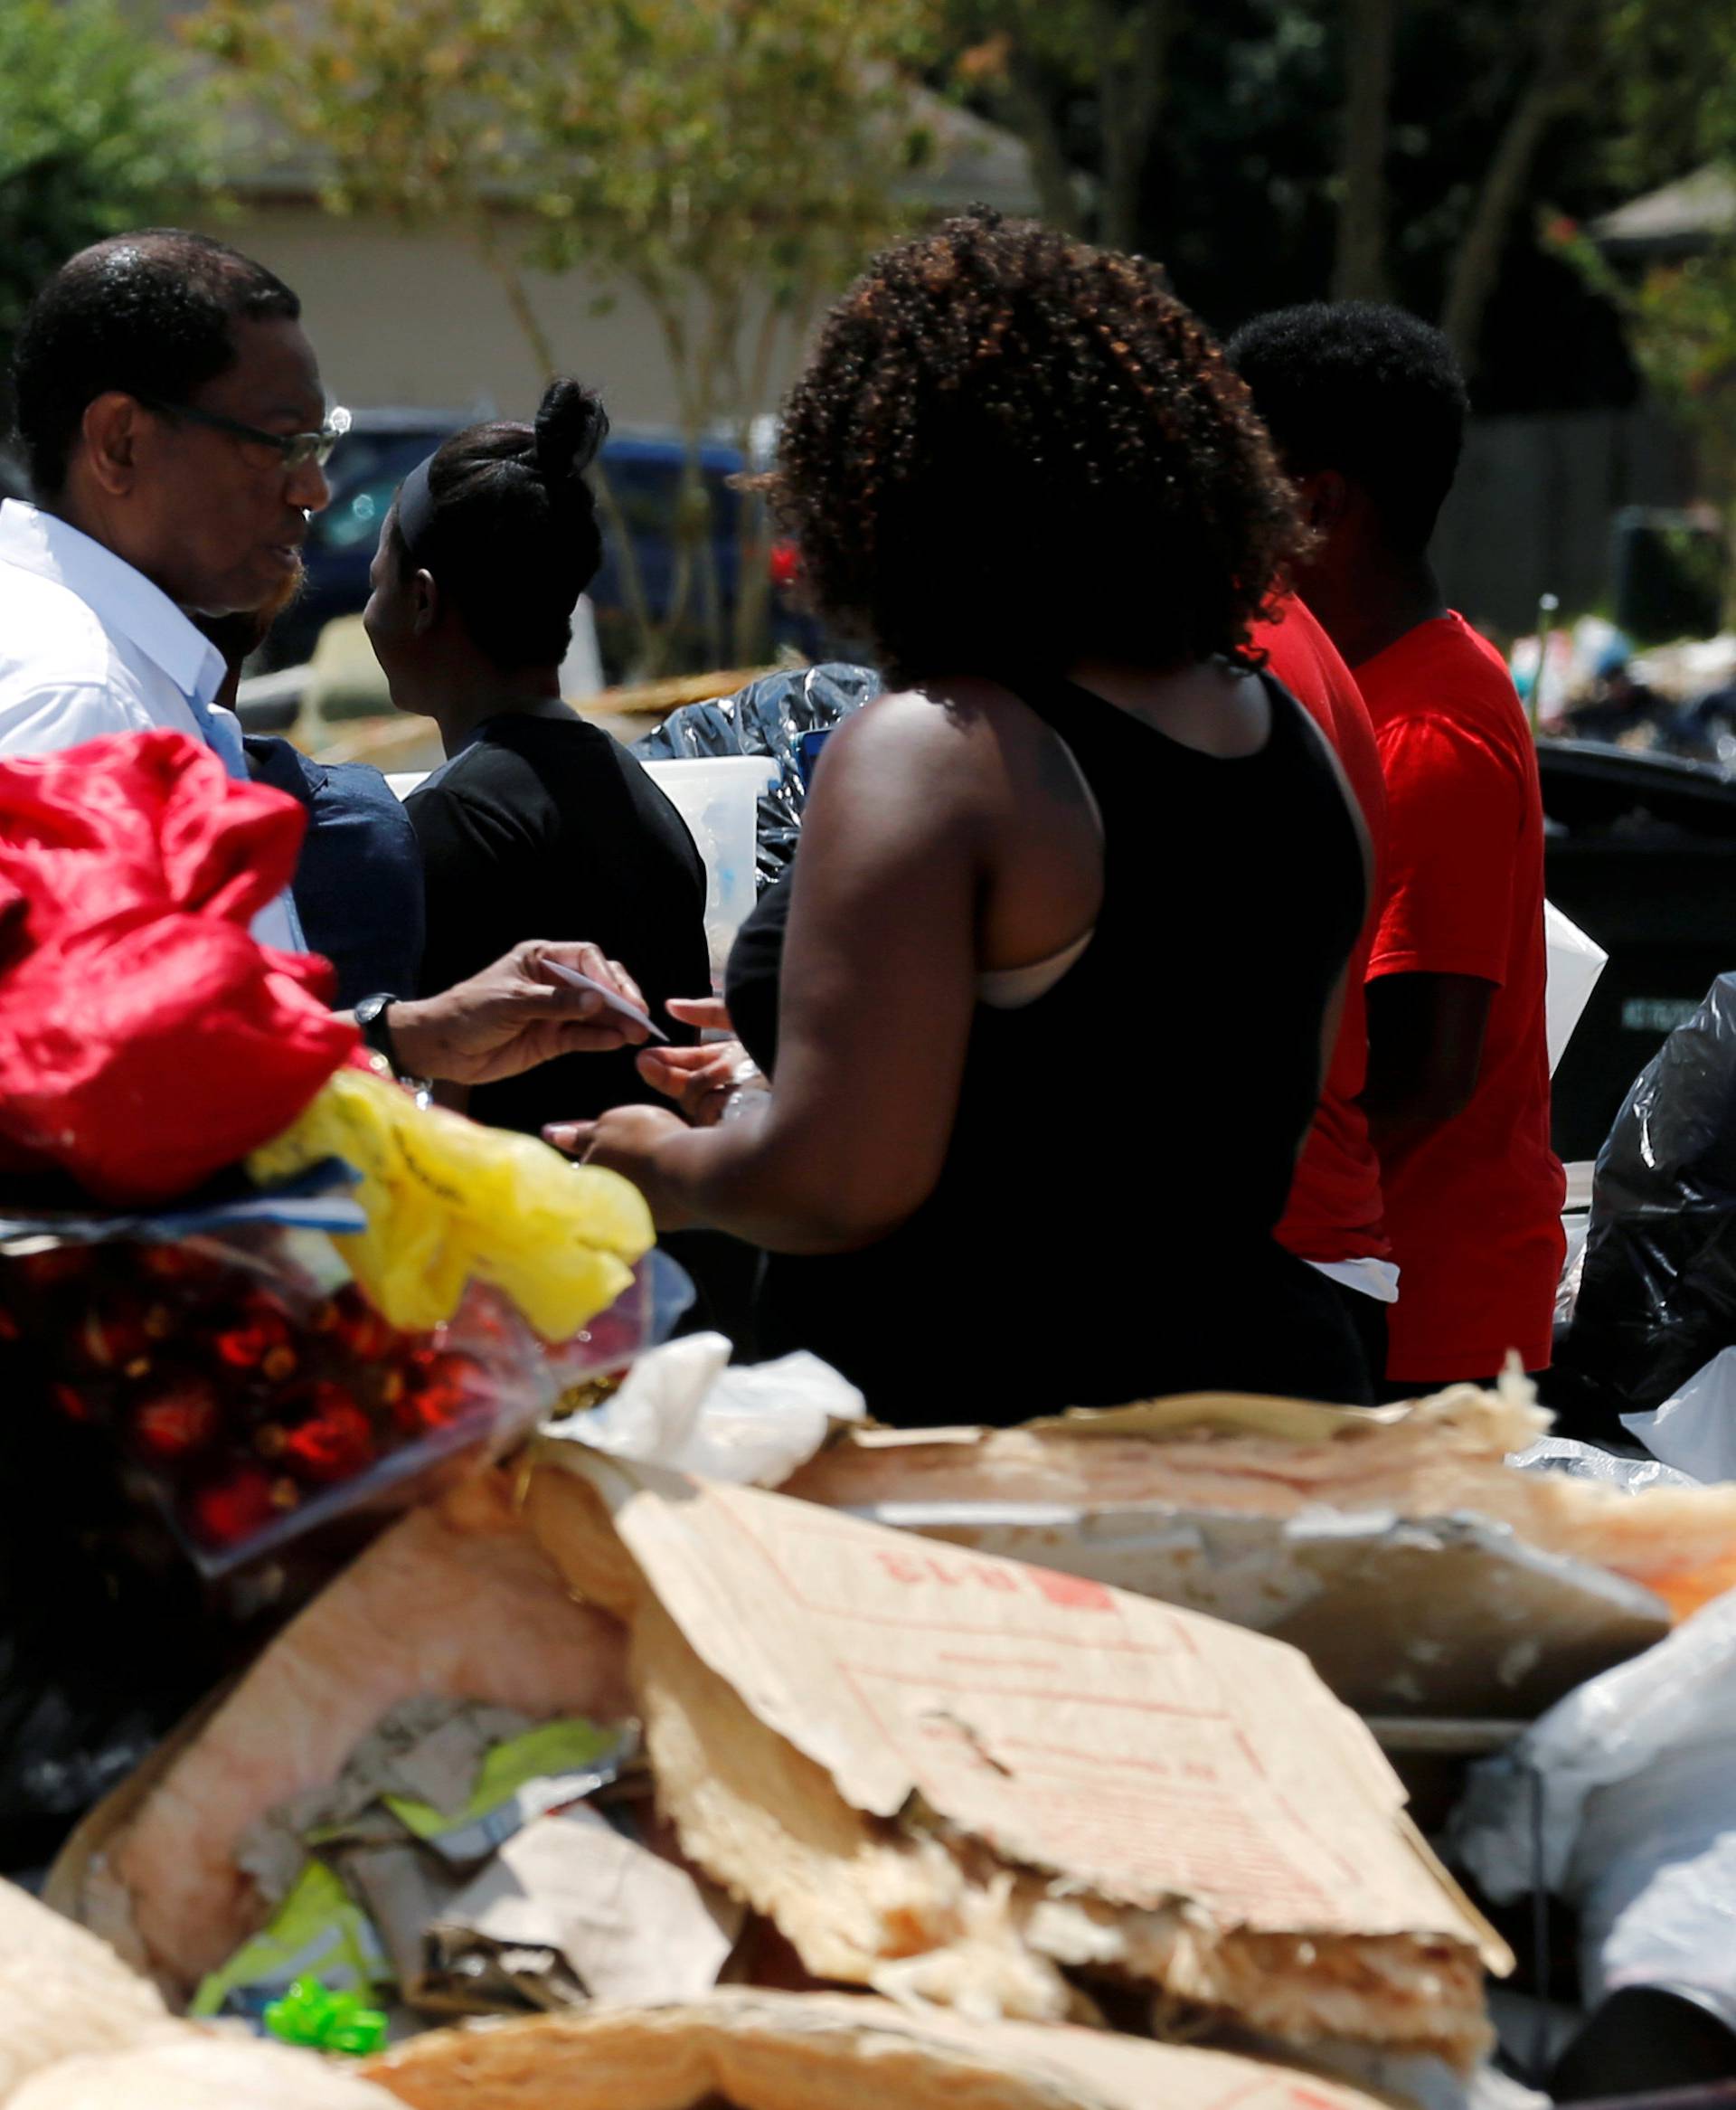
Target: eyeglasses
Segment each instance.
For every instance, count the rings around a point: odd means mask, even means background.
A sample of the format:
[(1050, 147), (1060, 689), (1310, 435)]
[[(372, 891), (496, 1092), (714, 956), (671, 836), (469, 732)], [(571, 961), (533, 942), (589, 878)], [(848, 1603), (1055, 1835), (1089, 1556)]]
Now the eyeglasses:
[(314, 464), (324, 468), (339, 440), (349, 431), (353, 420), (347, 408), (333, 407), (319, 431), (278, 434), (193, 406), (139, 393), (135, 400), (159, 414), (186, 420), (274, 450), (280, 456), (286, 473), (293, 473)]

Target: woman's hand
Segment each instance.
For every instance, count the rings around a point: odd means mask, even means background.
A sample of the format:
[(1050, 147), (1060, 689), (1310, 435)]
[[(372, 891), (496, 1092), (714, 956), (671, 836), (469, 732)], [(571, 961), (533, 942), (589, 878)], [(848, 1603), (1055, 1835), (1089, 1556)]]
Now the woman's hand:
[(402, 1072), (471, 1086), (516, 1075), (559, 1055), (578, 1052), (602, 1052), (646, 1043), (646, 1030), (608, 1008), (600, 996), (563, 982), (546, 970), (550, 960), (585, 973), (643, 1010), (644, 998), (627, 971), (590, 943), (528, 941), (476, 976), (429, 998), (394, 1002), (387, 1017)]
[[(683, 1047), (654, 1046), (645, 1048), (637, 1061), (638, 1074), (654, 1089), (675, 1101), (686, 1120), (699, 1129), (714, 1125), (722, 1119), (733, 1095), (761, 1078), (741, 1043), (733, 1038)], [(731, 1024), (725, 1006), (716, 998), (671, 1000), (667, 1008), (671, 1016), (703, 1030), (728, 1032)]]
[(609, 1110), (593, 1122), (551, 1123), (542, 1128), (543, 1140), (569, 1155), (623, 1175), (643, 1193), (659, 1232), (690, 1228), (694, 1215), (659, 1172), (657, 1160), (662, 1146), (692, 1131), (675, 1113), (646, 1105), (627, 1105)]

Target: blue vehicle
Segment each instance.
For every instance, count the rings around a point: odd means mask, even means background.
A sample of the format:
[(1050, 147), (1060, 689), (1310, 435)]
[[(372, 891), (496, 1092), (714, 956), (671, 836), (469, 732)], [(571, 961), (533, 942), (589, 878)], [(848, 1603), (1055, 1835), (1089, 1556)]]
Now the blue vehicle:
[(376, 410), (354, 412), (350, 430), (335, 449), (326, 470), (332, 495), (328, 506), (311, 520), (304, 554), (307, 573), (303, 592), (276, 622), (259, 658), (267, 670), (301, 664), (310, 658), (320, 631), (335, 618), (360, 613), (369, 597), (369, 572), (382, 522), (403, 476), (452, 432), (475, 421), (476, 412)]
[[(309, 658), (320, 631), (334, 618), (359, 613), (369, 597), (368, 574), (382, 522), (402, 477), (449, 434), (486, 413), (376, 410), (358, 412), (328, 465), (332, 501), (311, 523), (305, 553), (307, 576), (303, 594), (276, 624), (261, 660), (267, 668), (295, 665)], [(611, 434), (601, 457), (608, 487), (636, 557), (646, 604), (655, 620), (668, 620), (682, 571), (679, 525), (684, 448), (676, 435), (621, 431)], [(731, 486), (745, 461), (737, 448), (709, 442), (700, 449), (700, 467), (709, 501), (709, 568), (696, 547), (690, 555), (670, 669), (713, 664), (712, 647), (719, 639), (726, 655), (741, 569), (737, 534), (742, 496)], [(625, 673), (633, 647), (620, 535), (605, 508), (605, 563), (590, 591), (600, 648), (611, 679)], [(793, 620), (776, 620), (775, 628), (793, 636)], [(717, 609), (707, 609), (714, 579)]]

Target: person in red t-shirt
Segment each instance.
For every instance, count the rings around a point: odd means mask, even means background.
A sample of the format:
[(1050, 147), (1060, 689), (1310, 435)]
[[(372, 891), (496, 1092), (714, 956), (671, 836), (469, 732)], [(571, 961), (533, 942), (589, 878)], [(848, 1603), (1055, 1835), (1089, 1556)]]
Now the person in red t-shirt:
[(1369, 1070), (1363, 1102), (1381, 1159), (1388, 1233), (1400, 1267), (1400, 1297), (1390, 1316), (1388, 1392), (1410, 1393), (1459, 1379), (1490, 1379), (1514, 1350), (1533, 1370), (1547, 1364), (1562, 1241), (1563, 1173), (1550, 1146), (1543, 919), (1543, 822), (1534, 747), (1504, 662), (1443, 600), (1426, 548), (1456, 471), (1468, 405), (1463, 380), (1445, 337), (1402, 310), (1367, 302), (1300, 307), (1256, 319), (1229, 347), (1299, 488), (1321, 542), (1297, 583), (1355, 676), (1373, 718), (1388, 796), (1384, 897), (1368, 969)]
[(1363, 811), (1376, 864), (1377, 878), (1368, 922), (1350, 962), (1344, 1010), (1320, 1103), (1298, 1163), (1288, 1208), (1275, 1235), (1287, 1249), (1333, 1280), (1367, 1356), (1373, 1385), (1382, 1383), (1386, 1354), (1387, 1310), (1397, 1293), (1398, 1274), (1384, 1226), (1380, 1163), (1360, 1100), (1366, 1083), (1368, 1039), (1363, 981), (1379, 921), (1386, 804), (1381, 760), (1366, 705), (1339, 652), (1304, 602), (1292, 595), (1278, 607), (1276, 620), (1254, 625), (1250, 642), (1267, 655), (1270, 670), (1313, 715), (1337, 752), (1346, 780)]

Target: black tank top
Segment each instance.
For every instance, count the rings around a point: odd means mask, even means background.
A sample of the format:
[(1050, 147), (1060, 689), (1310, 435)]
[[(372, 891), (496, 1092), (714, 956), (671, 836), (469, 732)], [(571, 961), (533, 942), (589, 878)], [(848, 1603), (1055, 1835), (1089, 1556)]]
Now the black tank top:
[[(1363, 920), (1366, 882), (1361, 840), (1322, 737), (1288, 691), (1268, 675), (1271, 733), (1251, 757), (1208, 757), (1069, 682), (1024, 683), (1018, 692), (1069, 746), (1100, 809), (1104, 833), (1104, 896), (1091, 942), (1053, 989), (1022, 1009), (976, 1008), (952, 1139), (937, 1187), (908, 1223), (873, 1246), (838, 1256), (769, 1256), (761, 1282), (761, 1352), (811, 1348), (863, 1386), (877, 1416), (901, 1425), (1011, 1422), (1074, 1405), (1106, 1405), (1202, 1388), (1365, 1399), (1364, 1365), (1335, 1292), (1273, 1239), (1317, 1095), (1325, 1011)], [(778, 989), (789, 887), (788, 876), (759, 903), (731, 958), (726, 993), (737, 1033), (775, 1080)]]

